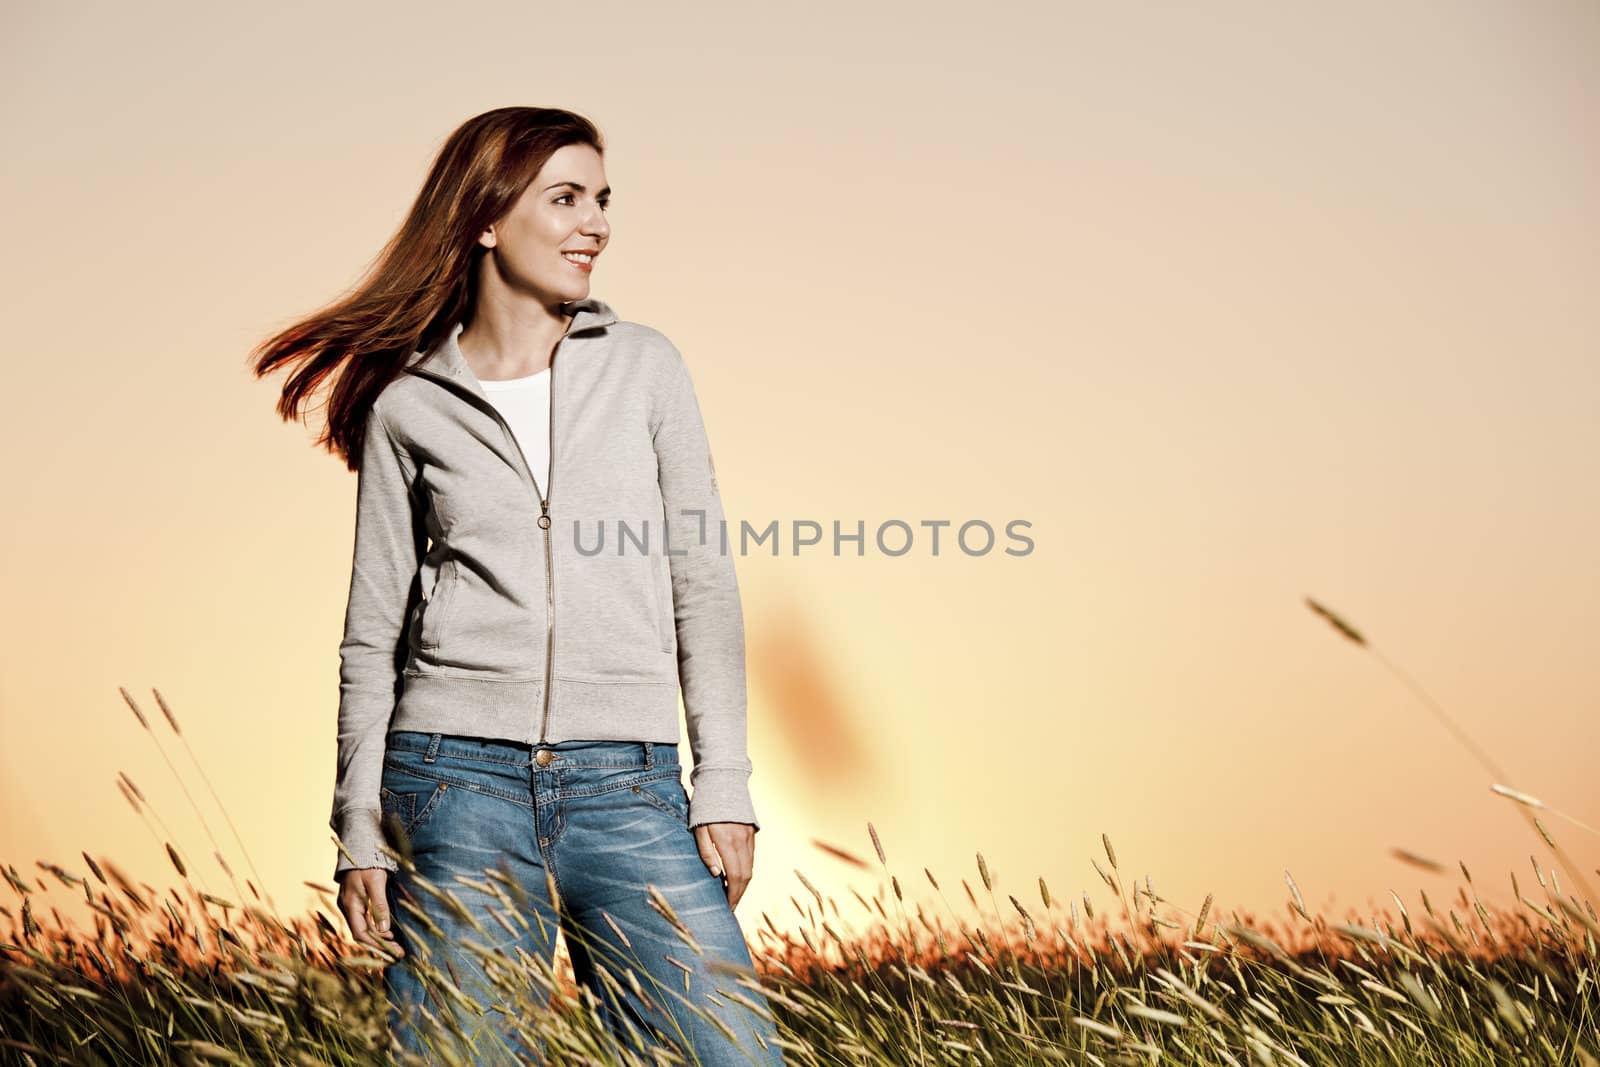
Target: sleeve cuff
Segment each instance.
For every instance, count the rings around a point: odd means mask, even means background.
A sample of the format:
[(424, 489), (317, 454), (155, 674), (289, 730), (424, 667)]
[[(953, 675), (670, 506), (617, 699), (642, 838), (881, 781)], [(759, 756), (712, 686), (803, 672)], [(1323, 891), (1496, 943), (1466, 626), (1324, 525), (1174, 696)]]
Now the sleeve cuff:
[(749, 771), (738, 769), (696, 769), (691, 775), (693, 787), (689, 809), (689, 824), (691, 828), (705, 823), (722, 822), (746, 823), (760, 829), (748, 788)]
[(381, 826), (382, 809), (353, 808), (342, 811), (335, 819), (334, 830), (350, 857), (336, 847), (337, 857), (334, 878), (337, 882), (346, 870), (380, 867), (392, 872), (398, 871), (397, 863), (381, 851), (379, 846), (386, 843)]

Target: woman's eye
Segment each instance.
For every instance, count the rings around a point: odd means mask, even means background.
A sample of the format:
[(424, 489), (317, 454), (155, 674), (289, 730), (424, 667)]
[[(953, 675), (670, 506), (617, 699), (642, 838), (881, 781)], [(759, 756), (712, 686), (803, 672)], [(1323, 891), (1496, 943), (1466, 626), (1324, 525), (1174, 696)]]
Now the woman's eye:
[[(572, 202), (574, 194), (569, 193), (567, 194), (562, 194), (555, 198), (552, 202), (560, 204)], [(598, 204), (602, 211), (608, 210), (610, 201), (599, 201)]]

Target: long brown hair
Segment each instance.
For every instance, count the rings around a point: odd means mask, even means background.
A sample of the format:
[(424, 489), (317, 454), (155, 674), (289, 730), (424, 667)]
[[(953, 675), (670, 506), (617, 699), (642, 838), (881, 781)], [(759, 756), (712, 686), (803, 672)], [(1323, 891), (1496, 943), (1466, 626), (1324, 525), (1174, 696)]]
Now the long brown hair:
[(514, 106), (487, 111), (461, 124), (443, 144), (403, 225), (389, 240), (361, 282), (349, 294), (273, 336), (249, 353), (258, 379), (288, 364), (297, 365), (284, 384), (276, 410), (286, 421), (299, 418), (307, 400), (331, 374), (338, 373), (327, 398), (327, 426), (315, 443), (342, 456), (350, 470), (358, 470), (364, 427), (373, 401), (416, 351), (429, 349), (455, 322), (469, 318), (476, 298), (477, 263), (486, 249), (476, 242), (484, 228), (504, 217), (553, 153), (568, 144), (587, 144), (604, 154), (600, 131), (585, 117), (563, 109)]

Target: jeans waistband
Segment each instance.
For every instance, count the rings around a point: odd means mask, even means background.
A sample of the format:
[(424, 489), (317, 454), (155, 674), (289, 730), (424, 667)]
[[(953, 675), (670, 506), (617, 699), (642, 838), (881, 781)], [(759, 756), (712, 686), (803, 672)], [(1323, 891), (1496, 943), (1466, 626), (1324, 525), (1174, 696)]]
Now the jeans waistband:
[(442, 755), (524, 765), (533, 763), (539, 750), (550, 750), (556, 762), (570, 765), (632, 767), (676, 766), (679, 761), (677, 743), (670, 742), (632, 741), (601, 739), (580, 739), (534, 744), (504, 739), (394, 729), (385, 736), (387, 750), (423, 753), (426, 762)]

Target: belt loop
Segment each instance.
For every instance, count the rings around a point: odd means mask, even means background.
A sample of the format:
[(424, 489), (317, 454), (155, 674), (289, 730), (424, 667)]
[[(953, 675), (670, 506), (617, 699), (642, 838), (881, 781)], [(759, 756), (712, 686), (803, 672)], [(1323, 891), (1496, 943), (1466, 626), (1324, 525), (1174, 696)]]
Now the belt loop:
[(435, 732), (431, 734), (429, 744), (424, 759), (424, 763), (431, 763), (435, 762), (440, 746), (443, 734)]
[(647, 741), (642, 742), (644, 750), (645, 760), (644, 765), (646, 769), (650, 769), (654, 767), (654, 743)]

